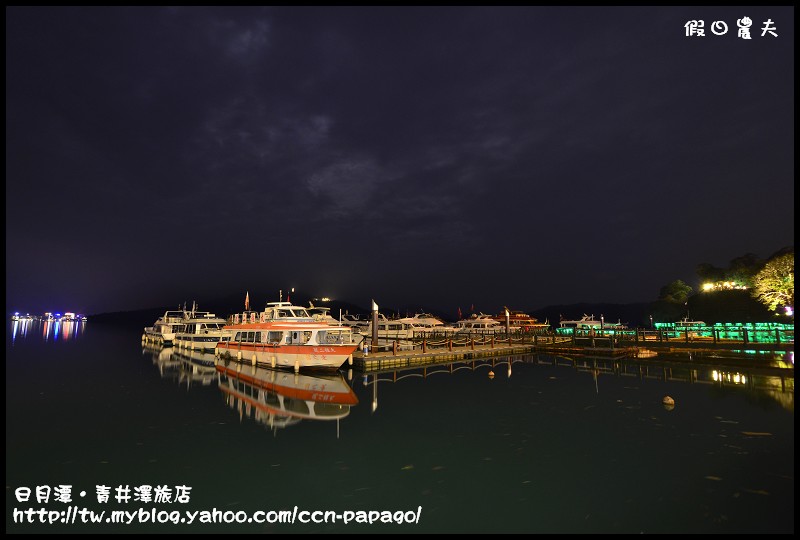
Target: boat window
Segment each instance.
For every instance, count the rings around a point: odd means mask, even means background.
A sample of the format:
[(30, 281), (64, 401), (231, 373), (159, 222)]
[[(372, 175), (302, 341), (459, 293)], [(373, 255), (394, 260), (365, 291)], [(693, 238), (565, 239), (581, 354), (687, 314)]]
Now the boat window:
[(303, 343), (305, 343), (309, 341), (311, 339), (312, 331), (304, 331), (303, 334)]
[(292, 317), (292, 313), (291, 310), (283, 309), (282, 309), (278, 311), (278, 316), (281, 317)]
[(275, 331), (270, 331), (269, 334), (268, 341), (271, 342), (279, 342), (281, 341), (283, 336), (283, 332)]
[(239, 342), (241, 342), (241, 336), (242, 332), (237, 332), (234, 338), (234, 341)]

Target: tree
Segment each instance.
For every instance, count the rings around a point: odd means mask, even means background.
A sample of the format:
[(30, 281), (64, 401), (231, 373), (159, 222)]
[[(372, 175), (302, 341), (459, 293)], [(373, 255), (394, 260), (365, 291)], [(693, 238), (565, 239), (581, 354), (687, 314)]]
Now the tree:
[(744, 255), (731, 260), (730, 264), (726, 273), (727, 280), (732, 281), (750, 288), (752, 284), (753, 277), (764, 267), (764, 261), (760, 259), (756, 254), (748, 253)]
[(725, 276), (725, 270), (717, 267), (709, 263), (700, 263), (696, 268), (696, 273), (703, 282), (713, 282), (723, 281)]
[(753, 279), (754, 285), (752, 293), (754, 297), (764, 304), (771, 310), (775, 310), (779, 305), (788, 306), (794, 306), (794, 253), (788, 253), (769, 260), (761, 271), (757, 273)]
[(661, 288), (659, 296), (659, 299), (670, 303), (679, 304), (685, 304), (692, 293), (693, 289), (681, 280), (676, 280)]

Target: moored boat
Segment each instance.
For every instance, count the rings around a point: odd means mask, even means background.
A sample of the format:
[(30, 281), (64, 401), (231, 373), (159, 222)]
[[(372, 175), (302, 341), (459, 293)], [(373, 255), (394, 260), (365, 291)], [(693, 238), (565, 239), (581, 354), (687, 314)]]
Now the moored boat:
[(560, 319), (560, 329), (575, 330), (618, 330), (625, 329), (626, 325), (620, 322), (614, 323), (606, 322), (601, 314), (601, 320), (596, 320), (594, 315), (590, 315), (584, 314), (579, 320), (572, 320)]
[(159, 343), (163, 345), (172, 345), (177, 331), (183, 323), (187, 313), (183, 310), (168, 310), (160, 317), (156, 321), (153, 326), (144, 328), (144, 333), (142, 337), (143, 342)]
[(194, 304), (192, 311), (186, 312), (186, 316), (176, 330), (173, 340), (174, 346), (191, 350), (214, 351), (218, 342), (229, 336), (229, 332), (223, 329), (227, 321), (211, 312), (197, 311)]
[(352, 354), (357, 347), (353, 340), (350, 328), (343, 326), (332, 326), (312, 319), (300, 320), (277, 319), (258, 322), (235, 323), (224, 327), (231, 337), (216, 344), (216, 351), (219, 356), (272, 367), (291, 368), (297, 371), (308, 368), (334, 370), (340, 368), (345, 362), (352, 359)]
[[(522, 331), (532, 333), (543, 333), (547, 331), (550, 326), (548, 322), (541, 323), (537, 319), (522, 311), (517, 311), (507, 310), (508, 316), (508, 322), (510, 330), (515, 331)], [(506, 312), (493, 317), (503, 326), (505, 326), (506, 320)]]
[(460, 334), (469, 333), (493, 333), (505, 329), (500, 323), (491, 316), (483, 313), (472, 314), (469, 318), (457, 321), (454, 326), (456, 333)]

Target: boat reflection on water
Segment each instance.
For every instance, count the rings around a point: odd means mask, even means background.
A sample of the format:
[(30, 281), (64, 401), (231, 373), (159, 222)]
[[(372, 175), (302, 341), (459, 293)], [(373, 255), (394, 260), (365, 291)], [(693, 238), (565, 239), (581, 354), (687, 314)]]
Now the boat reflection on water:
[(142, 346), (142, 352), (143, 356), (150, 355), (152, 359), (153, 364), (157, 367), (162, 378), (167, 378), (174, 379), (178, 377), (180, 369), (181, 363), (179, 359), (173, 357), (173, 346), (161, 346), (160, 344), (149, 342), (145, 342)]
[(330, 374), (319, 374), (297, 373), (260, 367), (233, 362), (219, 362), (216, 368), (219, 375), (219, 386), (229, 407), (239, 411), (240, 418), (249, 417), (267, 427), (276, 433), (278, 428), (284, 428), (304, 420), (337, 421), (337, 439), (339, 420), (349, 415), (351, 407), (359, 403), (356, 395), (340, 373)]
[(174, 349), (172, 353), (173, 360), (180, 361), (179, 376), (179, 382), (181, 385), (186, 384), (187, 390), (193, 385), (210, 386), (217, 381), (217, 374), (215, 366), (215, 356), (213, 352), (208, 352), (200, 350)]

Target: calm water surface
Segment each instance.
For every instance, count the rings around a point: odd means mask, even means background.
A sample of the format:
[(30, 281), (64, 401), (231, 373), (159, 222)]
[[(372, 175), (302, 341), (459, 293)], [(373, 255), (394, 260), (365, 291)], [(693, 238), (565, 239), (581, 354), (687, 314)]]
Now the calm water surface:
[[(568, 360), (542, 355), (519, 356), (487, 362), (433, 368), (377, 375), (343, 374), (338, 378), (295, 380), (294, 374), (242, 367), (226, 374), (202, 363), (214, 356), (145, 348), (140, 343), (141, 329), (86, 323), (57, 327), (36, 322), (8, 328), (6, 351), (6, 529), (10, 532), (366, 532), (665, 533), (794, 532), (794, 445), (793, 370), (781, 376), (723, 368), (698, 370), (690, 384), (681, 369), (621, 373), (575, 369)], [(259, 510), (408, 511), (423, 507), (418, 525), (286, 524), (14, 524), (13, 510), (31, 508), (63, 511), (72, 505), (91, 510), (224, 511), (253, 513)], [(191, 486), (189, 503), (116, 502), (114, 487)], [(304, 399), (262, 390), (276, 384), (296, 392), (298, 387), (340, 394), (353, 392), (358, 404), (317, 403), (313, 410), (326, 419), (312, 419)], [(19, 503), (14, 493), (18, 487), (72, 485), (72, 502)], [(111, 501), (97, 502), (96, 485), (111, 486)], [(676, 399), (670, 411), (661, 402), (666, 394)]]

